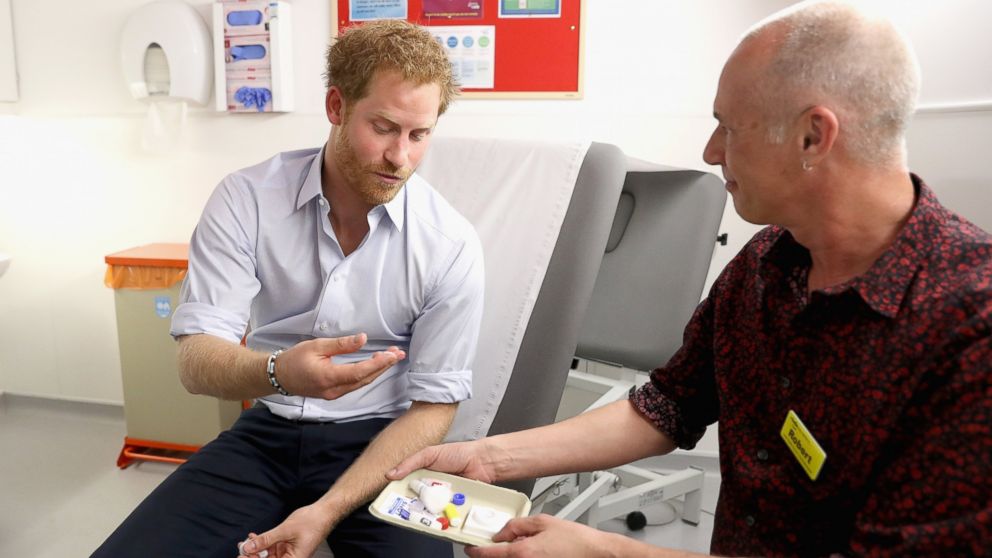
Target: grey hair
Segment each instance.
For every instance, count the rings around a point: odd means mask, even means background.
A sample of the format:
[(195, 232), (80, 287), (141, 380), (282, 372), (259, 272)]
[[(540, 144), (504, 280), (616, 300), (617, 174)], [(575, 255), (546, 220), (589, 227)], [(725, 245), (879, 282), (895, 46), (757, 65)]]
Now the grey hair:
[(744, 42), (768, 30), (780, 32), (778, 48), (771, 58), (767, 79), (760, 80), (765, 106), (778, 113), (770, 130), (769, 140), (780, 142), (784, 140), (785, 118), (808, 107), (819, 104), (826, 105), (838, 115), (843, 130), (841, 140), (851, 156), (866, 163), (880, 163), (905, 160), (905, 132), (916, 106), (921, 82), (918, 63), (910, 45), (891, 23), (881, 18), (870, 17), (844, 2), (804, 2), (778, 13), (760, 23), (745, 35)]

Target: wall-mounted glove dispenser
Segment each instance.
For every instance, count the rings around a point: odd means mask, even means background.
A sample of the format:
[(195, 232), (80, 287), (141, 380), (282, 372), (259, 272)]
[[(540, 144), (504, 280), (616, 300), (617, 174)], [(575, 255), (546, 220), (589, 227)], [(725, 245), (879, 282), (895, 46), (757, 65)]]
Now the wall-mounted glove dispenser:
[(216, 110), (234, 112), (284, 112), (293, 110), (292, 56), (291, 39), (291, 6), (286, 2), (274, 2), (246, 0), (216, 2), (213, 6), (216, 101)]

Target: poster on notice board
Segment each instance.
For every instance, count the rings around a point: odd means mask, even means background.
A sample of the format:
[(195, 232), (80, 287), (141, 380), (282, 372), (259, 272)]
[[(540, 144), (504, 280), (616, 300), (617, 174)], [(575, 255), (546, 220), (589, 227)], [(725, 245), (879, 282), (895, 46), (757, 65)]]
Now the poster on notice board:
[(350, 0), (349, 20), (354, 21), (364, 21), (380, 19), (408, 19), (408, 0)]
[(561, 0), (499, 0), (499, 18), (557, 18), (561, 17)]
[(423, 0), (422, 11), (423, 18), (472, 19), (477, 19), (482, 17), (483, 13), (483, 0)]

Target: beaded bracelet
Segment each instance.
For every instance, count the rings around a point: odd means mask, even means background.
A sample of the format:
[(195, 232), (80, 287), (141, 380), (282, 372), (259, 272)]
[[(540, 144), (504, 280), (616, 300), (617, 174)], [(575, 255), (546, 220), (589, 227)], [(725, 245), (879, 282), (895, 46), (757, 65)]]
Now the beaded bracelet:
[(278, 356), (285, 351), (281, 349), (275, 351), (269, 355), (267, 363), (267, 370), (268, 379), (273, 388), (275, 388), (278, 393), (284, 396), (291, 396), (281, 385), (276, 378), (275, 373), (275, 363)]

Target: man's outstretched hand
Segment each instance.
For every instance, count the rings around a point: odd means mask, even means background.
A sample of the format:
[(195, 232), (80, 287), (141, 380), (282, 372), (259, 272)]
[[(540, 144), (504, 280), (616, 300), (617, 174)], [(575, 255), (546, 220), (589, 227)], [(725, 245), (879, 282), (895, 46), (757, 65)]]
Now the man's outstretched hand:
[(406, 352), (394, 346), (375, 353), (368, 359), (348, 364), (334, 364), (331, 356), (357, 352), (367, 341), (367, 337), (363, 332), (352, 336), (335, 338), (320, 338), (301, 342), (282, 353), (276, 360), (275, 369), (276, 378), (285, 390), (291, 394), (333, 400), (369, 384), (392, 366), (406, 357)]

